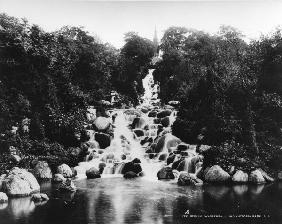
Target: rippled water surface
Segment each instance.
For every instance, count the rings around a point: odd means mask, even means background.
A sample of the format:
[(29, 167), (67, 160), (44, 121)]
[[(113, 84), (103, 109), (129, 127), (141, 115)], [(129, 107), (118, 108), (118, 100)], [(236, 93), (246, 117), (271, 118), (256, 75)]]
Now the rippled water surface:
[[(282, 183), (275, 183), (270, 185), (250, 186), (245, 185), (229, 186), (224, 186), (206, 185), (202, 187), (180, 187), (174, 182), (167, 182), (163, 181), (153, 182), (142, 179), (128, 180), (119, 177), (115, 178), (106, 178), (91, 180), (86, 179), (75, 181), (78, 191), (74, 194), (61, 194), (56, 191), (56, 185), (51, 186), (49, 182), (41, 185), (41, 189), (49, 195), (50, 199), (46, 204), (35, 204), (28, 198), (11, 199), (8, 204), (4, 204), (0, 205), (0, 223), (5, 224), (18, 223), (43, 224), (96, 223), (100, 224), (119, 223), (201, 223), (282, 223), (282, 202)], [(257, 218), (239, 218), (238, 215), (260, 215), (263, 217)], [(220, 218), (211, 217), (217, 215), (224, 216)], [(233, 218), (227, 216), (234, 214)]]

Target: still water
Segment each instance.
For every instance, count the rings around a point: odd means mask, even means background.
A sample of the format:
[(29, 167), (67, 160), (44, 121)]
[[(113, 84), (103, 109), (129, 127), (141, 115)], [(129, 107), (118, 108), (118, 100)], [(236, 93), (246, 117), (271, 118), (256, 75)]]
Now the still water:
[[(143, 179), (127, 180), (120, 177), (114, 178), (106, 178), (90, 180), (85, 179), (74, 181), (79, 190), (74, 194), (61, 194), (56, 190), (57, 186), (46, 183), (41, 183), (41, 190), (49, 195), (50, 200), (44, 204), (35, 204), (31, 202), (29, 197), (9, 200), (9, 203), (0, 205), (0, 224), (66, 224), (77, 223), (82, 224), (87, 223), (110, 224), (128, 223), (133, 224), (142, 223), (146, 224), (161, 223), (282, 223), (282, 183), (276, 183), (268, 185), (253, 186), (249, 185), (224, 186), (216, 185), (205, 185), (202, 187), (197, 187), (177, 186), (176, 182), (158, 181), (150, 181)], [(240, 218), (239, 215), (252, 216), (256, 215), (262, 217), (248, 217)]]

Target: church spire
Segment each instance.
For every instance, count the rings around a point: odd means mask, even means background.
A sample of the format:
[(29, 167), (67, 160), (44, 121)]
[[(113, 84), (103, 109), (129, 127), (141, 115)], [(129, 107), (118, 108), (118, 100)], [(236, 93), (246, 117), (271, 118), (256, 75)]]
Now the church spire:
[(158, 56), (158, 45), (157, 30), (155, 25), (154, 38), (153, 38), (154, 52), (154, 56)]

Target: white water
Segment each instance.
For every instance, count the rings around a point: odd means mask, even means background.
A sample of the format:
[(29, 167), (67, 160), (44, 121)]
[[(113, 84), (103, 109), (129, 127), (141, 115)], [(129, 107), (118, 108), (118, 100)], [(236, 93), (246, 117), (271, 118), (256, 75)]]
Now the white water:
[[(102, 174), (102, 178), (121, 176), (122, 169), (125, 163), (131, 161), (135, 158), (140, 158), (142, 170), (144, 174), (143, 178), (153, 181), (157, 180), (157, 172), (166, 165), (166, 161), (159, 161), (158, 157), (155, 159), (149, 159), (145, 151), (147, 149), (140, 144), (140, 140), (146, 137), (157, 137), (158, 125), (153, 123), (153, 118), (149, 117), (143, 112), (141, 116), (149, 127), (149, 131), (145, 131), (145, 136), (137, 138), (129, 127), (136, 115), (127, 115), (124, 113), (125, 109), (115, 109), (110, 113), (110, 117), (116, 113), (116, 117), (113, 126), (114, 137), (111, 142), (110, 146), (106, 148), (102, 154), (94, 153), (99, 149), (91, 149), (93, 159), (89, 160), (89, 156), (87, 157), (85, 162), (81, 162), (77, 168), (79, 178), (85, 178), (85, 171), (93, 167), (99, 170), (99, 164), (104, 163), (105, 167)], [(148, 75), (143, 79), (143, 84), (145, 91), (143, 98), (142, 96), (143, 102), (136, 108), (153, 108), (152, 103), (158, 102), (157, 95), (157, 91), (158, 86), (154, 84), (153, 75), (152, 76), (153, 70), (149, 70)], [(166, 146), (172, 135), (168, 134), (163, 148), (159, 154), (169, 153)], [(170, 121), (170, 125), (172, 125), (176, 118), (176, 111), (173, 111), (169, 117)], [(94, 131), (90, 132), (90, 140), (95, 142)], [(189, 170), (190, 163), (191, 159), (187, 159), (185, 170)], [(122, 158), (126, 156), (126, 159)]]

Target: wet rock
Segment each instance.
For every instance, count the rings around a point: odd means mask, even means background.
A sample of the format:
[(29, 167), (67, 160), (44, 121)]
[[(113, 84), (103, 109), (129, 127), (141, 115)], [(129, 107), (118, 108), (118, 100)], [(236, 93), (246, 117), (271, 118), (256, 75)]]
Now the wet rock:
[(141, 172), (142, 170), (142, 168), (140, 164), (138, 163), (128, 162), (127, 164), (126, 162), (121, 172), (123, 174), (124, 174), (131, 171), (137, 174)]
[(71, 179), (67, 179), (61, 183), (58, 188), (60, 191), (72, 192), (76, 191), (76, 187)]
[(173, 171), (171, 167), (164, 167), (160, 170), (159, 170), (157, 174), (158, 180), (169, 179), (174, 179), (175, 177), (173, 173)]
[(62, 174), (55, 174), (53, 178), (53, 182), (58, 183), (62, 182), (66, 180)]
[(103, 117), (97, 117), (94, 122), (93, 125), (94, 125), (94, 129), (97, 131), (105, 131), (110, 127), (111, 123), (109, 118)]
[(83, 150), (78, 147), (74, 147), (70, 149), (72, 157), (73, 156), (79, 156), (81, 153), (82, 151)]
[(91, 149), (100, 149), (99, 143), (97, 141), (93, 140), (92, 141), (88, 141), (82, 144), (81, 147), (82, 151), (86, 152), (87, 151)]
[(173, 169), (177, 170), (177, 169), (179, 165), (183, 160), (184, 159), (179, 159), (181, 160), (178, 160), (174, 162), (173, 161), (172, 168)]
[(111, 140), (111, 138), (109, 134), (103, 133), (95, 133), (95, 139), (99, 144), (100, 148), (103, 149), (108, 148), (106, 147), (110, 146)]
[(99, 174), (100, 172), (102, 174), (104, 170), (105, 166), (106, 168), (106, 163), (102, 163), (104, 162), (100, 163), (99, 164), (99, 168), (98, 166), (99, 170)]
[(167, 159), (168, 155), (167, 153), (164, 153), (160, 154), (158, 159), (161, 161), (165, 161)]
[(136, 158), (132, 160), (132, 163), (141, 163), (141, 160), (138, 158)]
[(60, 164), (62, 165), (58, 166), (57, 171), (58, 173), (63, 175), (65, 178), (71, 178), (73, 175), (71, 168), (66, 164)]
[(152, 143), (153, 142), (153, 138), (151, 137), (146, 137), (140, 141), (140, 144), (143, 145), (147, 143)]
[(230, 175), (219, 166), (217, 165), (215, 165), (208, 169), (205, 175), (205, 180), (209, 182), (224, 182), (230, 179)]
[(157, 118), (163, 118), (169, 116), (170, 116), (172, 111), (170, 110), (164, 110), (158, 113), (157, 114)]
[(181, 140), (173, 135), (169, 133), (168, 133), (158, 139), (157, 144), (155, 150), (156, 153), (165, 152), (171, 152), (173, 147), (174, 147), (181, 143)]
[(37, 194), (33, 194), (31, 197), (31, 200), (35, 202), (39, 202), (48, 201), (49, 199), (49, 198), (46, 194), (42, 193), (35, 193)]
[(33, 174), (29, 172), (24, 169), (21, 169), (17, 167), (14, 167), (7, 175), (4, 180), (3, 183), (3, 189), (8, 195), (15, 196), (26, 196), (36, 192), (40, 191), (40, 187), (36, 179), (33, 175)]
[(133, 130), (134, 129), (143, 129), (145, 127), (146, 123), (145, 119), (140, 117), (138, 117), (134, 118), (134, 119), (131, 126)]
[(177, 155), (174, 154), (170, 155), (167, 159), (167, 165), (168, 165), (174, 162), (174, 160), (176, 156)]
[(249, 176), (249, 179), (248, 179), (250, 183), (258, 184), (262, 184), (265, 183), (265, 180), (261, 172), (257, 169), (257, 170), (252, 171)]
[(180, 173), (178, 180), (178, 185), (183, 186), (191, 186), (189, 185), (197, 186), (201, 186), (203, 185), (203, 181), (195, 176), (195, 175), (190, 174), (182, 172), (183, 173)]
[(21, 157), (20, 156), (15, 154), (16, 155), (10, 155), (9, 159), (12, 163), (17, 164), (21, 161)]
[(77, 170), (73, 167), (71, 167), (72, 173), (73, 174), (72, 177), (76, 177), (77, 175)]
[(130, 171), (128, 172), (126, 172), (123, 177), (127, 179), (135, 178), (139, 176), (134, 172)]
[(237, 170), (233, 176), (232, 179), (233, 182), (238, 183), (244, 183), (248, 182), (248, 174), (244, 172), (241, 170)]
[(157, 118), (153, 119), (154, 124), (161, 124), (161, 119), (160, 118)]
[(140, 129), (134, 129), (133, 132), (137, 135), (135, 136), (140, 137), (145, 136), (144, 130)]
[(181, 142), (183, 143), (181, 143), (178, 145), (177, 146), (177, 150), (180, 151), (185, 151), (189, 149), (189, 145), (185, 143)]
[(90, 169), (86, 171), (86, 175), (88, 179), (102, 178), (101, 177), (99, 170), (97, 170), (97, 169), (93, 167), (91, 168)]
[(6, 193), (2, 192), (0, 192), (0, 203), (3, 203), (8, 202), (8, 195), (7, 197)]
[(157, 115), (157, 111), (151, 111), (148, 113), (148, 117), (156, 117)]
[(34, 166), (33, 172), (36, 177), (40, 179), (52, 179), (52, 173), (50, 168), (47, 162), (43, 161), (38, 161), (38, 162), (35, 167)]
[(165, 117), (161, 119), (161, 123), (163, 127), (169, 127), (170, 123), (170, 118), (169, 117)]

